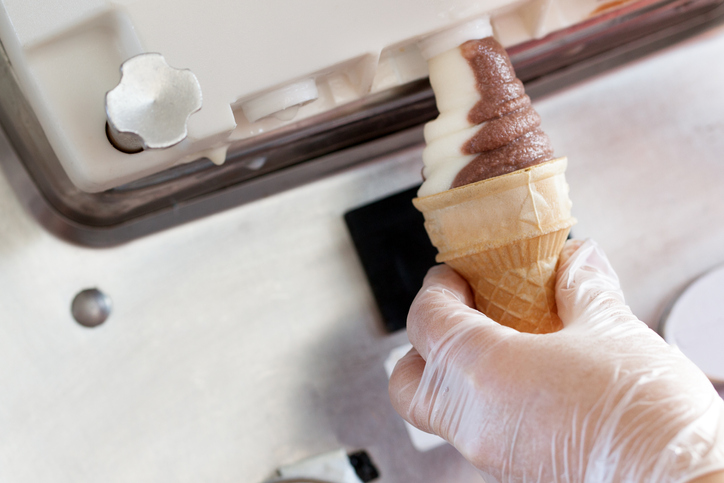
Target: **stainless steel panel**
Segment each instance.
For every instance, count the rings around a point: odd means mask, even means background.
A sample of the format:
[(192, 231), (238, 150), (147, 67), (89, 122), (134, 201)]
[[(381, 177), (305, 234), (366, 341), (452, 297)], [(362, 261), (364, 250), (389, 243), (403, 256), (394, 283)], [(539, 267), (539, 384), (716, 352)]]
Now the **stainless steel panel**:
[[(421, 455), (412, 448), (402, 424), (389, 405), (382, 362), (391, 348), (405, 341), (405, 334), (386, 335), (342, 219), (343, 212), (419, 183), (420, 146), (375, 159), (300, 187), (112, 248), (94, 249), (68, 244), (46, 231), (26, 209), (35, 198), (10, 186), (31, 186), (22, 171), (6, 171), (0, 181), (0, 480), (14, 483), (73, 482), (259, 482), (280, 465), (334, 449), (367, 449), (382, 473), (380, 483), (480, 482), (478, 475), (448, 446)], [(618, 270), (632, 310), (652, 326), (670, 297), (697, 274), (724, 261), (724, 208), (721, 185), (724, 174), (724, 96), (720, 95), (724, 70), (724, 29), (719, 28), (640, 61), (537, 101), (536, 105), (558, 153), (570, 157), (568, 176), (577, 224), (574, 235), (595, 237), (604, 247)], [(80, 289), (96, 287), (113, 299), (113, 312), (105, 323), (93, 329), (82, 327), (71, 317), (70, 304)], [(6, 168), (14, 156), (5, 139), (0, 139), (0, 158)]]

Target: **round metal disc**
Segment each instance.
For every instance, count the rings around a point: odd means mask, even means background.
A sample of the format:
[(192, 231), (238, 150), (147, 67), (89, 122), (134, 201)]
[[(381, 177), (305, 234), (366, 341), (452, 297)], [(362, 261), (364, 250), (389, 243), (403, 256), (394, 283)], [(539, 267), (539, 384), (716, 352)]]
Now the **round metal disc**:
[(676, 346), (689, 358), (714, 382), (719, 383), (724, 382), (724, 265), (703, 275), (686, 288), (672, 306), (667, 316), (662, 322), (662, 332), (666, 341)]

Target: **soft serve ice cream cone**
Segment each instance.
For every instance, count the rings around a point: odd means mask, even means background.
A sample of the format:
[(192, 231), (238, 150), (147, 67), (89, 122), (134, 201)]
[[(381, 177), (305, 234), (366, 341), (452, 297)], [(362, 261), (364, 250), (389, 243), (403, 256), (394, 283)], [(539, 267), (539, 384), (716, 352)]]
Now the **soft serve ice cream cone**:
[(554, 290), (555, 272), (559, 255), (574, 219), (570, 216), (571, 206), (564, 174), (567, 162), (565, 158), (554, 159), (550, 141), (539, 127), (540, 120), (514, 71), (506, 52), (492, 37), (473, 40), (429, 58), (430, 79), (441, 115), (425, 127), (426, 148), (423, 153), (425, 180), (413, 204), (425, 215), (425, 226), (432, 242), (438, 249), (437, 261), (450, 265), (469, 282), (474, 291), (477, 308), (496, 321), (524, 332), (545, 333), (558, 330), (562, 325), (556, 313)]

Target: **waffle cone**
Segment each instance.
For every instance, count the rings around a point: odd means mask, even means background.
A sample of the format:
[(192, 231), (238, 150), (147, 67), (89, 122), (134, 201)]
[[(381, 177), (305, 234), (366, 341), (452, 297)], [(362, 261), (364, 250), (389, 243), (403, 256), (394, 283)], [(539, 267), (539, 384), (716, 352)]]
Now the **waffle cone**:
[(565, 179), (566, 158), (559, 158), (548, 162), (511, 173), (414, 200), (414, 204), (425, 216), (425, 226), (432, 242), (438, 249), (437, 261), (446, 263), (463, 276), (473, 288), (477, 308), (498, 322), (523, 332), (546, 333), (558, 330), (562, 326), (556, 312), (554, 290), (556, 269), (560, 252), (575, 219), (570, 216), (571, 204)]

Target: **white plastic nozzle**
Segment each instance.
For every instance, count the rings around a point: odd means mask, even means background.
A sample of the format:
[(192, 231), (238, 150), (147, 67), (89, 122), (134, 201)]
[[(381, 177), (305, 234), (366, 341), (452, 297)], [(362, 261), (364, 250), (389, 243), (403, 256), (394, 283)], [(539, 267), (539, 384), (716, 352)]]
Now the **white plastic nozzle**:
[(470, 40), (479, 39), (492, 36), (493, 32), (490, 21), (490, 17), (486, 15), (448, 29), (433, 34), (419, 41), (418, 46), (424, 58), (428, 60), (440, 54), (458, 46), (465, 42)]
[[(302, 105), (317, 99), (319, 95), (315, 80), (313, 79), (306, 79), (282, 87), (249, 100), (242, 104), (241, 108), (248, 121), (252, 123), (267, 116), (284, 111), (292, 107)], [(284, 114), (292, 114), (292, 118), (297, 111), (291, 112), (287, 111), (279, 116), (284, 120), (291, 120)]]

